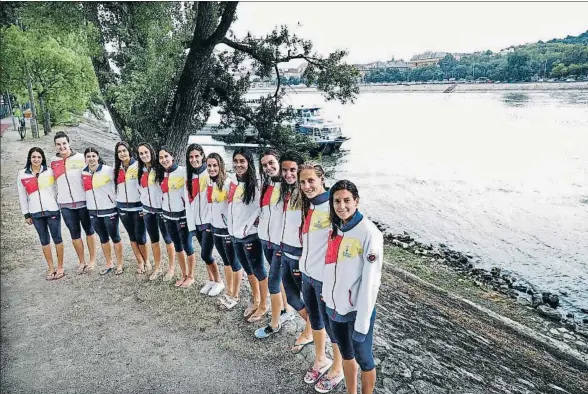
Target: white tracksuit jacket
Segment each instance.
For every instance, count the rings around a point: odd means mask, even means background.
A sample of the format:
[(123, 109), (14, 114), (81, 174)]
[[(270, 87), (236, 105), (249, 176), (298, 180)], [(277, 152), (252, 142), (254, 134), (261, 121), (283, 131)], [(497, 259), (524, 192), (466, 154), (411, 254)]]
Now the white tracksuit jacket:
[(60, 207), (73, 208), (71, 209), (86, 207), (86, 195), (85, 190), (82, 184), (82, 171), (86, 165), (84, 157), (82, 153), (77, 153), (73, 152), (70, 156), (64, 159), (57, 155), (51, 159), (50, 166), (53, 172), (57, 186), (57, 201)]
[(299, 264), (299, 268), (302, 273), (318, 281), (323, 281), (324, 262), (327, 246), (327, 240), (331, 225), (329, 214), (329, 192), (327, 191), (312, 199), (310, 207), (306, 213), (302, 230), (302, 253)]
[(324, 272), (322, 294), (330, 318), (336, 321), (347, 322), (355, 320), (353, 338), (362, 342), (369, 331), (370, 321), (375, 305), (381, 281), (381, 275), (383, 259), (383, 236), (379, 229), (369, 220), (357, 211), (348, 223), (338, 228), (335, 238), (329, 237), (327, 251), (324, 262)]
[(59, 212), (59, 207), (56, 200), (55, 181), (53, 171), (44, 165), (38, 175), (32, 173), (29, 168), (19, 170), (17, 178), (17, 187), (21, 211), (25, 218), (48, 216)]
[(91, 171), (87, 165), (83, 170), (82, 175), (83, 186), (86, 194), (87, 208), (90, 214), (100, 217), (109, 216), (117, 212), (116, 204), (116, 200), (114, 188), (114, 172), (113, 168), (104, 164), (99, 164), (96, 171)]

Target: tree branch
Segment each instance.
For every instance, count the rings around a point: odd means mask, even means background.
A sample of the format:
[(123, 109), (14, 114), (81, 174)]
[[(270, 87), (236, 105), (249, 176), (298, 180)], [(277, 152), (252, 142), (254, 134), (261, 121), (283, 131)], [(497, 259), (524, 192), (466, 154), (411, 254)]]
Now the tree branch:
[(248, 45), (238, 42), (232, 40), (228, 38), (224, 37), (220, 42), (236, 50), (246, 53), (255, 59), (265, 64), (273, 64), (284, 63), (296, 59), (303, 59), (321, 69), (325, 67), (325, 66), (319, 63), (320, 59), (302, 54), (291, 54), (290, 50), (287, 56), (279, 58), (275, 58), (270, 62), (258, 55), (254, 48)]
[(221, 41), (221, 39), (225, 36), (233, 21), (238, 3), (239, 2), (234, 1), (230, 2), (226, 2), (225, 6), (221, 20), (219, 24), (213, 33), (207, 38), (206, 42), (209, 44), (215, 44)]
[(277, 85), (276, 90), (274, 94), (274, 98), (278, 99), (278, 94), (280, 87), (280, 76), (279, 69), (277, 63), (274, 64), (276, 75), (277, 81)]

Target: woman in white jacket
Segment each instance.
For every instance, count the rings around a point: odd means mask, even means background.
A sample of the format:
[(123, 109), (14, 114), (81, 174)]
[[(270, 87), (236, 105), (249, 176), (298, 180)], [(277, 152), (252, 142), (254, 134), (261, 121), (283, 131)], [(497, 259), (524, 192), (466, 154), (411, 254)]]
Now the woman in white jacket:
[(358, 210), (359, 198), (357, 187), (350, 181), (340, 180), (331, 188), (329, 202), (332, 229), (329, 235), (325, 264), (323, 284), (323, 297), (330, 322), (332, 340), (336, 341), (342, 354), (347, 393), (357, 393), (357, 365), (361, 368), (362, 394), (369, 394), (373, 392), (376, 379), (376, 373), (372, 347), (374, 326), (376, 315), (375, 305), (381, 281), (383, 254), (383, 235), (373, 223), (362, 215)]
[(193, 219), (189, 203), (188, 192), (185, 186), (185, 179), (186, 171), (184, 167), (177, 164), (173, 153), (167, 146), (161, 146), (158, 151), (158, 155), (160, 166), (156, 172), (156, 181), (160, 184), (163, 195), (162, 206), (162, 215), (167, 229), (173, 241), (182, 274), (182, 278), (176, 281), (175, 286), (185, 288), (190, 287), (194, 282), (194, 272), (196, 260), (192, 239), (195, 228)]
[(132, 151), (128, 143), (124, 141), (120, 141), (115, 145), (114, 154), (115, 158), (114, 173), (116, 178), (115, 191), (117, 198), (117, 206), (120, 219), (128, 234), (131, 246), (138, 263), (137, 273), (142, 274), (146, 272), (149, 274), (151, 270), (151, 265), (149, 261), (149, 248), (147, 244), (147, 238), (145, 225), (140, 215), (143, 211), (139, 189), (138, 163), (133, 156)]
[[(61, 218), (54, 185), (55, 181), (53, 171), (48, 168), (44, 152), (41, 148), (34, 147), (29, 150), (25, 168), (19, 171), (17, 178), (17, 188), (21, 210), (27, 224), (33, 224), (38, 234), (42, 247), (43, 254), (48, 266), (46, 280), (60, 279), (65, 275), (63, 266), (64, 260), (64, 248), (61, 235)], [(51, 237), (54, 242), (58, 261), (57, 270), (55, 270), (51, 247)]]
[(220, 275), (219, 269), (212, 255), (212, 251), (214, 246), (213, 235), (211, 225), (211, 206), (207, 197), (207, 193), (209, 182), (209, 176), (207, 169), (206, 156), (202, 147), (198, 144), (190, 144), (187, 149), (186, 154), (186, 185), (188, 192), (189, 201), (195, 225), (195, 234), (201, 248), (201, 258), (205, 262), (207, 270), (208, 278), (205, 285), (201, 288), (200, 293), (205, 295), (216, 296), (220, 294), (225, 287)]
[(93, 227), (98, 234), (100, 239), (102, 249), (106, 260), (106, 269), (100, 272), (101, 276), (109, 273), (114, 269), (112, 259), (111, 240), (114, 247), (117, 263), (115, 275), (119, 275), (123, 273), (123, 250), (119, 230), (119, 217), (116, 205), (116, 200), (114, 188), (114, 172), (112, 167), (106, 165), (95, 148), (91, 147), (85, 150), (84, 155), (87, 165), (82, 171), (82, 181), (86, 196), (87, 207)]
[[(326, 254), (328, 237), (331, 226), (328, 201), (329, 193), (325, 187), (325, 172), (320, 164), (313, 162), (307, 162), (299, 167), (299, 186), (302, 193), (302, 212), (304, 216), (300, 231), (302, 246), (302, 251), (299, 263), (299, 267), (302, 274), (302, 294), (312, 329), (315, 349), (315, 362), (307, 371), (304, 380), (307, 384), (315, 383), (315, 390), (321, 393), (329, 392), (337, 386), (344, 378), (341, 354), (330, 330), (329, 319), (327, 315), (323, 298), (324, 263)], [(328, 359), (325, 352), (326, 337), (327, 333), (331, 339), (333, 350), (333, 360)]]

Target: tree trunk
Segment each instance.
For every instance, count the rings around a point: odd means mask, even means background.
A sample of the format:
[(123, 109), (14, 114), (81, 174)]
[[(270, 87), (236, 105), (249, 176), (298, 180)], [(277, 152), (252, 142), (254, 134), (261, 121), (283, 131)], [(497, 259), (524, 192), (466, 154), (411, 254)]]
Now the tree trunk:
[(45, 93), (39, 94), (39, 102), (43, 116), (43, 125), (44, 135), (48, 135), (51, 131), (50, 113), (45, 103), (45, 94), (43, 94)]
[(30, 103), (31, 107), (31, 117), (30, 122), (31, 130), (33, 138), (39, 138), (37, 118), (35, 107), (34, 96), (32, 90), (32, 83), (30, 74), (28, 72), (28, 67), (27, 72), (28, 76), (27, 81), (27, 85), (29, 96)]

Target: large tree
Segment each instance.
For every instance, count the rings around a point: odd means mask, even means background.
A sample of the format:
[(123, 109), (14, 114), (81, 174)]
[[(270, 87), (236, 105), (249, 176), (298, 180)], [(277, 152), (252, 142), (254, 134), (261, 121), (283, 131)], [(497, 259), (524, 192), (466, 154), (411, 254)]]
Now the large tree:
[[(243, 37), (236, 37), (230, 29), (237, 18), (237, 2), (70, 2), (66, 3), (27, 3), (29, 14), (44, 21), (47, 25), (73, 31), (87, 25), (95, 27), (96, 34), (87, 35), (92, 60), (104, 102), (121, 137), (134, 142), (145, 140), (166, 144), (179, 152), (183, 151), (189, 135), (201, 128), (207, 121), (213, 107), (217, 107), (223, 125), (230, 125), (236, 129), (233, 138), (241, 137), (248, 126), (256, 128), (258, 142), (272, 144), (280, 149), (307, 142), (284, 125), (291, 117), (291, 112), (283, 103), (284, 88), (279, 82), (275, 91), (262, 98), (261, 104), (254, 109), (245, 102), (244, 96), (249, 89), (249, 80), (253, 73), (263, 79), (273, 76), (280, 82), (279, 64), (297, 59), (309, 63), (302, 77), (306, 84), (316, 86), (329, 100), (352, 101), (358, 92), (358, 71), (342, 61), (347, 52), (341, 50), (325, 55), (315, 53), (312, 42), (291, 33), (284, 25), (259, 38), (248, 34)], [(253, 63), (253, 71), (248, 73), (241, 72), (247, 62)]]

